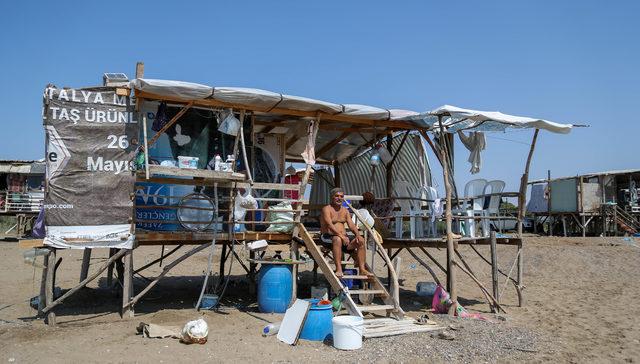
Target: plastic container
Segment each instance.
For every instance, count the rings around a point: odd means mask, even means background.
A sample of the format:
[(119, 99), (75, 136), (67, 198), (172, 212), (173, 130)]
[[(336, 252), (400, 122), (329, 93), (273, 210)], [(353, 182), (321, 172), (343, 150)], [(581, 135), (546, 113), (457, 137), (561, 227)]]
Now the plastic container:
[(197, 169), (198, 165), (199, 158), (197, 157), (182, 156), (178, 156), (178, 164), (179, 168), (192, 169)]
[(258, 276), (258, 307), (261, 313), (284, 313), (288, 307), (291, 300), (293, 283), (292, 276), (292, 266), (289, 264), (262, 264)]
[(418, 282), (416, 288), (416, 294), (419, 296), (424, 297), (428, 297), (433, 296), (437, 287), (437, 284), (433, 282)]
[(299, 337), (301, 339), (313, 341), (323, 341), (332, 334), (332, 325), (333, 311), (331, 301), (323, 301), (324, 304), (319, 304), (320, 299), (310, 299), (311, 306)]
[(202, 298), (200, 305), (201, 310), (202, 309), (212, 309), (216, 307), (218, 303), (219, 299), (218, 295), (212, 294), (204, 294)]
[(263, 328), (262, 336), (269, 336), (277, 334), (279, 330), (281, 323), (271, 323), (267, 325)]
[[(360, 284), (359, 285), (360, 281), (355, 281), (351, 279), (343, 279), (343, 284), (349, 289), (354, 289), (359, 288)], [(345, 276), (352, 275), (357, 275), (358, 273), (357, 269), (351, 268), (347, 268), (349, 269), (344, 269), (343, 272)]]
[(332, 319), (333, 335), (333, 344), (335, 348), (343, 350), (354, 350), (362, 348), (363, 318), (356, 316), (337, 316)]

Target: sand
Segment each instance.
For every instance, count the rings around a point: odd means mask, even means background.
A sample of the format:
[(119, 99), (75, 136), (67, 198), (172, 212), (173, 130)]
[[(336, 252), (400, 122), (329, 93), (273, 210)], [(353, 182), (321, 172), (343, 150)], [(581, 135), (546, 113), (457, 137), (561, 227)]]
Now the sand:
[[(256, 362), (398, 361), (473, 362), (536, 361), (583, 362), (634, 362), (640, 359), (640, 323), (637, 299), (640, 295), (640, 240), (625, 240), (621, 238), (563, 238), (527, 237), (525, 241), (525, 307), (517, 307), (517, 297), (512, 285), (507, 285), (501, 300), (508, 312), (502, 321), (490, 313), (481, 293), (472, 281), (460, 273), (460, 302), (471, 311), (482, 313), (493, 322), (434, 317), (436, 321), (453, 328), (454, 341), (447, 341), (421, 334), (366, 340), (362, 349), (355, 352), (341, 352), (323, 343), (302, 341), (295, 348), (279, 342), (273, 337), (261, 337), (260, 332), (265, 323), (281, 321), (281, 315), (259, 313), (238, 265), (233, 268), (234, 279), (230, 285), (221, 312), (196, 312), (192, 307), (199, 292), (202, 272), (206, 266), (206, 253), (198, 254), (181, 265), (137, 306), (135, 319), (122, 320), (118, 314), (120, 300), (114, 292), (106, 289), (104, 276), (93, 283), (58, 310), (58, 326), (53, 329), (34, 317), (36, 312), (27, 303), (39, 290), (40, 269), (23, 263), (20, 250), (15, 242), (0, 242), (0, 362), (200, 362), (206, 360)], [(184, 345), (173, 339), (144, 339), (134, 333), (139, 322), (178, 326), (201, 316), (208, 322), (210, 330), (209, 341), (203, 345)], [(402, 253), (401, 302), (409, 317), (429, 312), (429, 301), (414, 294), (416, 282), (430, 280), (429, 274), (406, 253)], [(57, 278), (57, 285), (66, 290), (78, 282), (82, 252), (64, 251), (59, 254), (63, 259)], [(460, 251), (486, 286), (490, 286), (490, 269), (470, 248), (462, 246)], [(515, 256), (515, 247), (499, 246), (500, 269), (508, 272)], [(158, 256), (160, 247), (136, 249), (135, 265), (139, 266)], [(302, 274), (301, 298), (308, 296), (311, 274), (307, 271)], [(107, 257), (104, 251), (93, 255), (92, 265), (97, 265)], [(151, 278), (160, 271), (156, 267), (142, 273)], [(445, 251), (433, 250), (434, 255), (442, 259)], [(481, 251), (488, 257), (488, 247), (481, 247)], [(138, 278), (135, 286), (140, 289), (142, 281)]]

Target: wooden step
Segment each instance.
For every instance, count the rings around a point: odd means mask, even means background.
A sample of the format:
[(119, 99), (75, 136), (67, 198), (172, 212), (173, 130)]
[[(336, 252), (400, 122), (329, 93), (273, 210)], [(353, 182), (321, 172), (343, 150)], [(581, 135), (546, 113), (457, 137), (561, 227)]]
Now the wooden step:
[(349, 293), (352, 294), (370, 294), (379, 295), (381, 294), (386, 295), (386, 292), (383, 290), (377, 290), (373, 289), (369, 290), (361, 289), (356, 289), (352, 290), (349, 290)]
[[(341, 265), (352, 266), (356, 265), (355, 264), (355, 262), (351, 261), (346, 261), (348, 262), (343, 261), (342, 263), (341, 261)], [(328, 261), (328, 263), (333, 264), (335, 265), (335, 261), (331, 260), (332, 261)]]
[(392, 305), (363, 305), (361, 306), (355, 306), (362, 312), (385, 311), (389, 310), (393, 310), (396, 308)]
[(340, 279), (344, 279), (359, 280), (368, 280), (374, 276), (358, 275), (346, 275), (341, 277), (340, 278)]

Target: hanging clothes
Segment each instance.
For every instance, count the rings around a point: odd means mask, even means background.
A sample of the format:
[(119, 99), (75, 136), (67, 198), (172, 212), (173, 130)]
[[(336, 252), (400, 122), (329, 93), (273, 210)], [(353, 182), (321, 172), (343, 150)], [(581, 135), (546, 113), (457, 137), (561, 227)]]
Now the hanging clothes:
[(469, 156), (468, 161), (471, 165), (470, 173), (475, 174), (479, 172), (482, 166), (481, 153), (486, 147), (486, 142), (485, 137), (483, 132), (472, 132), (467, 136), (461, 131), (459, 131), (458, 134), (463, 145), (471, 152)]

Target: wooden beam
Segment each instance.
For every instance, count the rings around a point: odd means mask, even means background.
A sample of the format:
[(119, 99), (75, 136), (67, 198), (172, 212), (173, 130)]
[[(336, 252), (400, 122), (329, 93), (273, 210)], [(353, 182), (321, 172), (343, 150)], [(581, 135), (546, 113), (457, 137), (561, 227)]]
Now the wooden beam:
[[(194, 102), (193, 101), (188, 103), (168, 122), (154, 135), (148, 143), (149, 147), (153, 145), (162, 134), (177, 122), (179, 118), (191, 108), (194, 104)], [(147, 152), (148, 154), (148, 151), (144, 151)]]
[(431, 148), (433, 152), (442, 166), (442, 161), (440, 153), (439, 148), (437, 148), (431, 139), (428, 135), (427, 132), (421, 129), (419, 131), (423, 138), (427, 141)]
[(190, 103), (197, 106), (242, 109), (255, 112), (262, 112), (270, 114), (279, 114), (303, 117), (310, 117), (314, 118), (321, 117), (322, 120), (348, 122), (353, 124), (368, 125), (375, 127), (392, 127), (400, 129), (406, 129), (415, 130), (419, 128), (410, 122), (402, 121), (394, 121), (387, 118), (381, 119), (370, 119), (348, 115), (340, 114), (332, 114), (321, 112), (296, 110), (280, 108), (258, 108), (254, 106), (248, 105), (228, 103), (212, 99), (192, 100), (187, 100), (172, 96), (160, 95), (138, 90), (135, 90), (136, 97), (152, 100), (157, 100), (172, 101), (178, 103), (188, 104)]
[[(43, 313), (47, 313), (51, 311), (54, 307), (61, 303), (67, 298), (76, 292), (81, 288), (85, 286), (99, 275), (118, 259), (122, 257), (126, 253), (128, 249), (121, 249), (120, 251), (113, 255), (94, 272), (93, 274), (86, 278), (75, 287), (71, 289), (64, 294), (53, 302), (48, 302), (45, 308), (42, 309)], [(51, 253), (49, 257), (52, 257)], [(52, 255), (55, 256), (55, 254)]]
[(389, 164), (390, 164), (391, 166), (398, 156), (402, 148), (405, 143), (410, 132), (410, 130), (407, 130), (404, 135), (402, 140), (398, 148), (394, 153), (392, 159)]
[(350, 132), (345, 131), (339, 136), (333, 140), (332, 140), (323, 146), (316, 154), (317, 158), (321, 156), (327, 152), (351, 134)]

